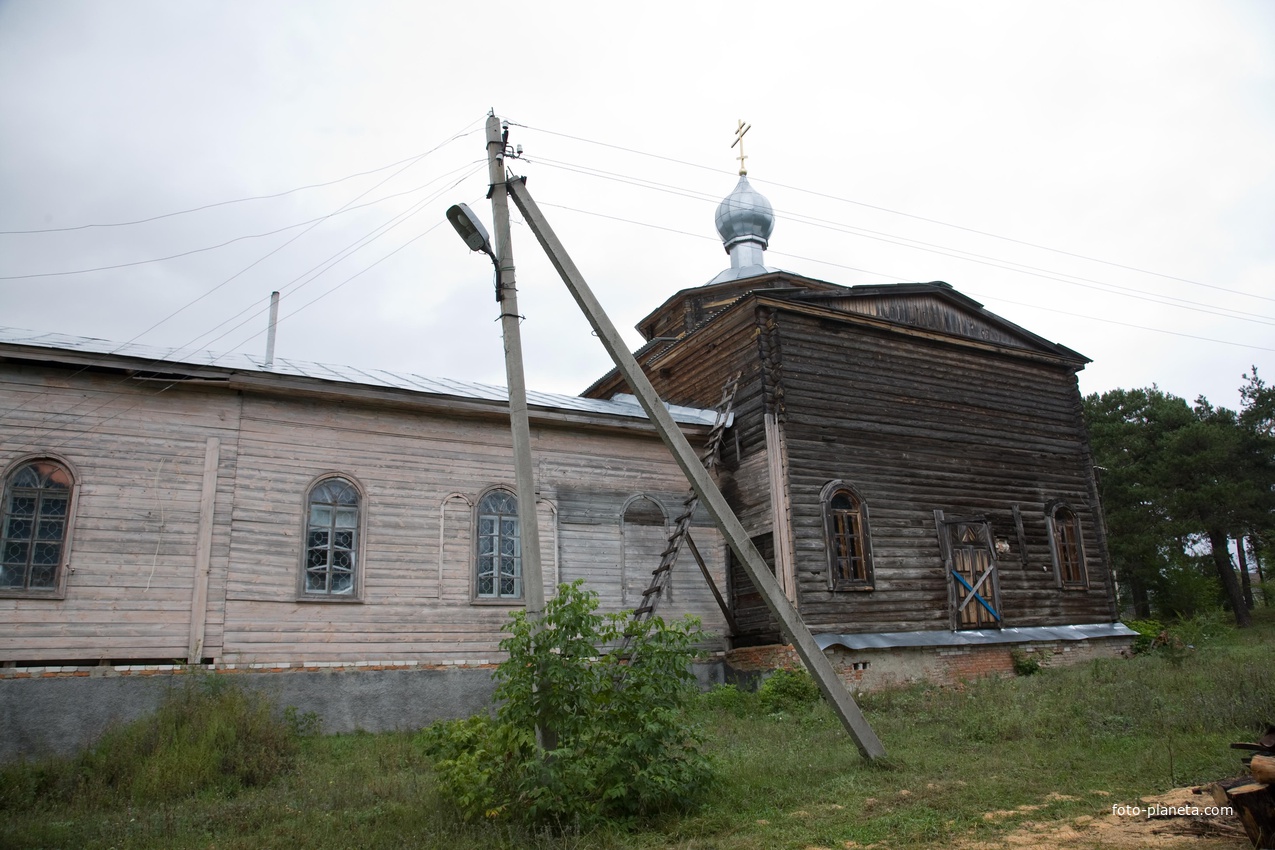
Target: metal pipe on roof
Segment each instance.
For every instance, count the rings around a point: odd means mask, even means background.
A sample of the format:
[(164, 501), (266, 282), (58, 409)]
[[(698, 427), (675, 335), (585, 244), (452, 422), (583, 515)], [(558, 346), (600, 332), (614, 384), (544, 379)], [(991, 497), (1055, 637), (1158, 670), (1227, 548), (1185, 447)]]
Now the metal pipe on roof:
[(269, 371), (273, 368), (280, 292), (274, 290), (271, 294), (268, 330), (264, 368)]

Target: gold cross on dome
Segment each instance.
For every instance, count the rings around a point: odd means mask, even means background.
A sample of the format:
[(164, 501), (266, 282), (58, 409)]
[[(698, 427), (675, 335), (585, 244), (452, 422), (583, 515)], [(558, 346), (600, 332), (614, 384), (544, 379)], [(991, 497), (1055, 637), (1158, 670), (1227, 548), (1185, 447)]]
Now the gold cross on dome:
[(745, 166), (745, 161), (747, 157), (744, 153), (743, 138), (750, 128), (751, 130), (751, 125), (746, 123), (740, 118), (736, 132), (735, 130), (736, 138), (731, 147), (739, 146), (739, 154), (737, 158), (740, 163), (739, 174), (744, 177), (747, 173)]

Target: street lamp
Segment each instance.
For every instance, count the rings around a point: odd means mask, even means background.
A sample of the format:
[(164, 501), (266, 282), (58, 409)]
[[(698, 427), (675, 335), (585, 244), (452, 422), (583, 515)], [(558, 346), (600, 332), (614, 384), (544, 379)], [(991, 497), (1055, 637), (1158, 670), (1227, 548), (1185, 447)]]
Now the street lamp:
[(490, 244), (489, 235), (480, 219), (466, 204), (462, 203), (451, 206), (446, 212), (446, 217), (471, 251), (481, 251), (491, 257), (495, 264), (496, 258)]

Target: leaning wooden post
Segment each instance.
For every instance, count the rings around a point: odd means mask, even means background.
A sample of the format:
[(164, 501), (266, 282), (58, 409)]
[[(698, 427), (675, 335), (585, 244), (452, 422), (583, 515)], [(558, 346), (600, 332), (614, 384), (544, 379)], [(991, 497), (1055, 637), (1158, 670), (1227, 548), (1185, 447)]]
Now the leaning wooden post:
[(512, 198), (615, 363), (716, 524), (776, 619), (865, 758), (874, 759), (885, 756), (884, 748), (816, 642), (747, 535), (743, 527), (652, 386), (526, 189), (525, 178), (511, 180), (506, 184)]

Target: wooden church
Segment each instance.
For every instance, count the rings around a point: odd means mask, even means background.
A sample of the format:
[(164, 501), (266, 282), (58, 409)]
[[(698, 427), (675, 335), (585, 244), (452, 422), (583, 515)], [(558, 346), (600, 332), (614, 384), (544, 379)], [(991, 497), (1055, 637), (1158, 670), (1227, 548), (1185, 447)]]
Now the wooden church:
[[(378, 370), (160, 349), (0, 328), (0, 718), (0, 757), (72, 746), (111, 720), (153, 705), (157, 682), (196, 665), (273, 689), (282, 702), (321, 713), (331, 730), (404, 727), (482, 709), (503, 624), (523, 597), (508, 409), (504, 389)], [(787, 595), (848, 684), (862, 690), (925, 678), (942, 682), (1010, 668), (1010, 650), (1035, 652), (1046, 664), (1119, 652), (1132, 634), (1120, 624), (1076, 376), (1086, 358), (1015, 326), (942, 282), (846, 287), (767, 268), (763, 256), (774, 226), (772, 207), (742, 176), (715, 218), (732, 265), (708, 284), (678, 291), (642, 321), (638, 359), (690, 441), (703, 447), (717, 428), (715, 473), (723, 491)], [(686, 494), (686, 480), (614, 371), (577, 397), (530, 394), (538, 520), (547, 590), (583, 578), (610, 611), (638, 606)], [(710, 633), (701, 676), (711, 682), (794, 663), (774, 621), (711, 524), (697, 513), (691, 518), (698, 558), (679, 557), (659, 613), (699, 615)], [(732, 417), (722, 421), (713, 410), (737, 375)]]

